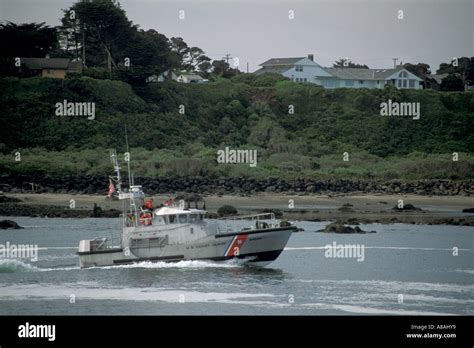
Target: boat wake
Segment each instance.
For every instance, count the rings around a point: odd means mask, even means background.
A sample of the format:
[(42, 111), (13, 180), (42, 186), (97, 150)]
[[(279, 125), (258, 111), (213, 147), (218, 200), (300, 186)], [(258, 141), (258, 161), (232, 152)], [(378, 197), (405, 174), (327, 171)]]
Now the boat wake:
[(199, 268), (197, 269), (206, 268), (230, 268), (241, 267), (245, 264), (246, 260), (238, 259), (237, 260), (233, 260), (218, 262), (209, 261), (193, 260), (187, 260), (175, 262), (162, 262), (164, 261), (157, 262), (145, 261), (129, 264), (112, 266), (92, 267), (86, 269), (106, 269), (141, 268), (151, 269), (170, 268)]
[[(145, 261), (123, 265), (96, 267), (83, 268), (82, 271), (106, 269), (132, 269), (136, 268), (141, 269), (164, 269), (168, 268), (189, 269), (220, 268), (234, 268), (242, 267), (250, 260), (242, 259), (234, 259), (236, 260), (231, 260), (219, 262), (195, 260), (187, 260), (175, 262), (157, 262)], [(0, 261), (0, 273), (33, 272), (63, 271), (80, 270), (82, 269), (78, 266), (42, 268), (19, 260), (11, 260), (5, 259)]]

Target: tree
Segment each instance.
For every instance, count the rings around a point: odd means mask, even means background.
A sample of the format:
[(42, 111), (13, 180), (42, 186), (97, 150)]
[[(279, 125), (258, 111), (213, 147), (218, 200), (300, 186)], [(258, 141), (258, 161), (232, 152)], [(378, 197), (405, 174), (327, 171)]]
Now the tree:
[(61, 32), (63, 42), (73, 37), (74, 53), (77, 57), (79, 48), (83, 44), (78, 44), (79, 40), (85, 44), (86, 61), (87, 65), (96, 66), (106, 66), (110, 71), (112, 67), (116, 67), (118, 61), (123, 59), (123, 49), (129, 43), (137, 29), (128, 19), (125, 12), (117, 1), (111, 0), (95, 0), (91, 1), (83, 1), (76, 3), (67, 10), (63, 10), (64, 14), (62, 21), (63, 24)]
[(237, 69), (232, 68), (231, 69), (229, 64), (223, 60), (215, 60), (212, 62), (213, 72), (212, 70), (213, 73), (223, 77), (230, 78), (240, 73), (241, 72)]
[(438, 70), (437, 69), (437, 74), (446, 74), (453, 75), (448, 82), (450, 84), (454, 81), (455, 77), (461, 80), (463, 86), (467, 84), (472, 86), (474, 83), (474, 57), (469, 58), (467, 57), (460, 57), (450, 63), (441, 63)]
[(11, 22), (7, 22), (4, 24), (0, 24), (0, 57), (44, 57), (52, 50), (58, 47), (57, 36), (57, 30), (48, 26), (43, 23), (16, 24)]
[(28, 75), (27, 71), (19, 71), (15, 64), (15, 57), (44, 57), (58, 47), (57, 38), (57, 30), (48, 26), (43, 23), (16, 24), (11, 22), (0, 24), (0, 76)]
[(370, 68), (366, 65), (363, 65), (357, 64), (343, 58), (342, 58), (338, 60), (333, 64), (334, 69), (335, 68), (359, 68), (368, 69)]
[(163, 35), (152, 29), (147, 31), (139, 30), (133, 33), (132, 38), (122, 53), (126, 60), (118, 64), (118, 74), (121, 79), (126, 81), (133, 85), (142, 84), (146, 82), (147, 77), (154, 75), (158, 75), (171, 67), (168, 58), (170, 51), (168, 39)]
[(170, 42), (170, 47), (173, 52), (171, 56), (175, 64), (174, 64), (176, 68), (180, 68), (184, 70), (190, 71), (194, 71), (198, 70), (206, 72), (211, 68), (210, 63), (211, 59), (204, 55), (204, 51), (198, 47), (189, 47), (184, 40), (180, 37), (173, 37), (169, 40)]
[(424, 80), (425, 82), (429, 74), (431, 74), (430, 67), (428, 64), (424, 63), (413, 64), (409, 63), (405, 63), (403, 66), (405, 69), (419, 77)]
[(453, 74), (451, 73), (443, 79), (440, 88), (441, 91), (463, 91), (464, 89), (464, 84), (462, 80), (459, 76), (458, 74)]

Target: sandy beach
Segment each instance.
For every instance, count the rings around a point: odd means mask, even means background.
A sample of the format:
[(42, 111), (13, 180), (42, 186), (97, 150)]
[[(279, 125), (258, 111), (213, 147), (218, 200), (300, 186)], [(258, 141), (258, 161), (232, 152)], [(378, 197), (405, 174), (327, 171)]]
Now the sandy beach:
[[(474, 214), (465, 213), (461, 210), (474, 207), (474, 200), (468, 196), (431, 196), (409, 195), (358, 194), (348, 195), (287, 195), (262, 193), (250, 196), (235, 196), (229, 195), (204, 197), (207, 211), (214, 214), (220, 206), (231, 205), (237, 208), (239, 214), (253, 213), (267, 209), (277, 209), (283, 212), (283, 218), (294, 220), (316, 220), (327, 221), (331, 220), (367, 222), (394, 223), (398, 222), (432, 224), (441, 224), (443, 219), (456, 221), (460, 219), (474, 224)], [(75, 201), (75, 209), (91, 210), (95, 203), (104, 210), (113, 209), (121, 209), (122, 202), (110, 200), (103, 196), (97, 195), (45, 194), (17, 193), (7, 195), (23, 200), (20, 204), (37, 205), (51, 205), (69, 207), (71, 200)], [(398, 211), (391, 209), (398, 204), (401, 199), (404, 205), (410, 204), (422, 210), (412, 211)], [(158, 195), (153, 197), (156, 206), (170, 197), (169, 196)], [(198, 208), (203, 208), (200, 202)], [(195, 207), (193, 202), (190, 207)]]

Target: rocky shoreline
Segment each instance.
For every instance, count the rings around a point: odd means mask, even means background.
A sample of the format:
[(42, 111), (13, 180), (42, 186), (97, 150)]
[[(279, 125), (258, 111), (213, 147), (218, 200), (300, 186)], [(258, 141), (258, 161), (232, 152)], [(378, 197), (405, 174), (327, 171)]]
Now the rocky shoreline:
[[(243, 215), (256, 213), (273, 212), (278, 219), (297, 221), (330, 221), (353, 226), (372, 223), (391, 224), (397, 223), (435, 225), (474, 226), (474, 214), (468, 212), (473, 210), (465, 206), (471, 203), (471, 198), (456, 196), (434, 197), (410, 195), (406, 196), (396, 195), (389, 196), (371, 195), (356, 196), (352, 195), (322, 196), (293, 196), (260, 194), (249, 196), (206, 196), (208, 218), (217, 218), (222, 215), (234, 214)], [(43, 194), (18, 194), (0, 195), (0, 216), (13, 216), (75, 218), (115, 218), (121, 215), (121, 202), (107, 199), (103, 196), (97, 195)], [(395, 209), (385, 201), (396, 202), (401, 197), (405, 200), (404, 209)], [(294, 210), (285, 205), (289, 198), (297, 204)], [(74, 197), (75, 207), (70, 207), (70, 197)], [(163, 201), (163, 196), (155, 196), (155, 202)], [(411, 201), (417, 205), (407, 203)]]
[[(284, 179), (270, 177), (265, 179), (245, 178), (241, 177), (216, 179), (205, 177), (178, 177), (174, 178), (168, 177), (151, 178), (147, 177), (135, 177), (135, 183), (142, 185), (149, 195), (177, 192), (189, 192), (209, 195), (269, 193), (292, 194), (308, 194), (355, 193), (406, 194), (429, 195), (454, 195), (469, 196), (474, 195), (474, 180), (427, 180), (405, 181), (396, 180), (384, 181), (364, 180), (322, 179), (308, 178), (289, 181)], [(25, 192), (48, 193), (95, 194), (102, 194), (106, 192), (108, 187), (108, 176), (68, 175), (57, 177), (39, 174), (17, 175), (0, 175), (0, 190), (14, 193)]]

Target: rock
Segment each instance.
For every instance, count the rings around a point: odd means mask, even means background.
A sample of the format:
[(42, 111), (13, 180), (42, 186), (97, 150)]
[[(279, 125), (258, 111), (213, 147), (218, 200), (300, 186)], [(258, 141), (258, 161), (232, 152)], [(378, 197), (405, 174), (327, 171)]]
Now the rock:
[(11, 220), (1, 220), (0, 223), (0, 229), (22, 229), (24, 228), (20, 226), (15, 222)]
[(17, 198), (5, 196), (6, 195), (0, 195), (0, 203), (14, 203), (21, 202), (22, 200)]
[(206, 218), (209, 219), (216, 219), (220, 216), (216, 213), (207, 212), (206, 214)]
[(465, 213), (474, 213), (474, 208), (465, 208), (467, 209), (463, 209), (462, 212)]
[(355, 212), (355, 210), (345, 204), (346, 205), (341, 206), (343, 207), (338, 208), (339, 211), (344, 212)]
[(227, 216), (237, 215), (238, 213), (237, 209), (235, 207), (228, 205), (223, 205), (225, 206), (221, 206), (217, 211), (217, 213), (220, 217)]
[(403, 207), (401, 208), (397, 207), (399, 206), (397, 205), (392, 208), (392, 210), (401, 211), (420, 211), (423, 209), (414, 206), (411, 204), (410, 203), (403, 205)]
[(344, 226), (346, 225), (336, 222), (325, 226), (323, 232), (328, 233), (340, 233), (344, 234), (357, 233), (357, 234), (362, 233), (366, 233), (368, 232), (364, 231), (357, 226), (355, 228), (348, 226)]

